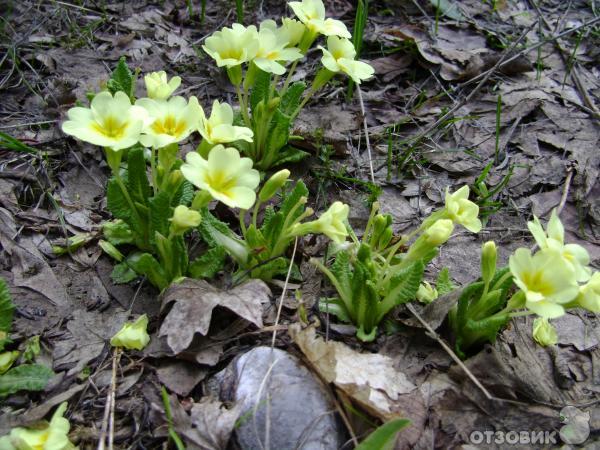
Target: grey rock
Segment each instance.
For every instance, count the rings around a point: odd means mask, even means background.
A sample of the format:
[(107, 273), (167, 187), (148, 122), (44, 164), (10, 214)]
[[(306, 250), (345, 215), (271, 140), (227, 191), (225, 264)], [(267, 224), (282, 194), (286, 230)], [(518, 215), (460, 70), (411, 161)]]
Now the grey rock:
[(235, 401), (243, 405), (240, 424), (234, 433), (242, 450), (258, 450), (267, 448), (265, 435), (266, 417), (270, 417), (270, 439), (268, 448), (280, 450), (338, 450), (346, 440), (345, 431), (337, 417), (336, 410), (330, 395), (323, 383), (318, 379), (295, 357), (282, 350), (265, 347), (257, 347), (237, 358), (219, 376), (221, 397), (225, 400)]

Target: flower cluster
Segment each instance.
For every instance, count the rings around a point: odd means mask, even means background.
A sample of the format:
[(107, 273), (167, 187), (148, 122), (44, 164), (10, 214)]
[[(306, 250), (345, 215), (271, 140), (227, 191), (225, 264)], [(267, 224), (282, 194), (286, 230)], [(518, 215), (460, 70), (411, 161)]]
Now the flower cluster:
[(546, 319), (556, 318), (564, 314), (566, 308), (578, 306), (594, 312), (600, 312), (600, 272), (593, 273), (588, 266), (590, 259), (588, 252), (581, 246), (576, 244), (564, 244), (564, 228), (554, 209), (545, 231), (537, 217), (527, 224), (539, 248), (538, 252), (532, 253), (530, 249), (520, 248), (510, 257), (509, 265), (515, 283), (525, 295), (525, 308)]

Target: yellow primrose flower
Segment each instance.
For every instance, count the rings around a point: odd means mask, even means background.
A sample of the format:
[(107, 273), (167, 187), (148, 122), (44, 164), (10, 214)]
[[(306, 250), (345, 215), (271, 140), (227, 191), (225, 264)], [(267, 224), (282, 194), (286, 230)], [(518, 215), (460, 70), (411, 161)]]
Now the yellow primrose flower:
[(153, 72), (145, 76), (144, 79), (148, 97), (152, 99), (163, 100), (167, 99), (181, 84), (181, 79), (178, 75), (170, 79), (168, 81), (166, 71), (161, 71), (157, 72)]
[(436, 247), (441, 245), (445, 243), (450, 237), (454, 229), (454, 224), (452, 220), (446, 219), (439, 219), (427, 229), (424, 233), (426, 241), (429, 244)]
[(191, 152), (186, 155), (186, 162), (181, 167), (181, 171), (186, 179), (199, 188), (209, 192), (213, 198), (233, 208), (249, 209), (254, 203), (256, 199), (255, 191), (260, 181), (259, 171), (252, 169), (253, 162), (250, 158), (240, 157), (238, 150), (217, 145), (210, 152), (207, 160), (195, 152)]
[(596, 272), (591, 277), (589, 281), (584, 285), (580, 287), (579, 295), (577, 298), (577, 303), (584, 308), (595, 313), (600, 313), (600, 272)]
[(191, 133), (197, 129), (200, 118), (203, 114), (202, 109), (199, 104), (197, 98), (193, 96), (187, 101), (182, 96), (177, 96), (166, 100), (156, 100), (148, 98), (144, 98), (136, 100), (136, 105), (143, 108), (147, 113), (148, 118), (143, 129), (143, 133), (140, 138), (140, 142), (147, 147), (162, 148), (169, 144), (179, 142), (187, 138)]
[(191, 209), (184, 205), (180, 205), (175, 208), (173, 216), (170, 220), (171, 220), (171, 230), (175, 235), (182, 234), (189, 229), (197, 227), (201, 222), (201, 216), (199, 212)]
[(261, 202), (265, 202), (272, 198), (276, 193), (285, 183), (289, 177), (291, 173), (288, 169), (282, 169), (274, 174), (267, 180), (262, 188), (259, 193), (259, 199)]
[(356, 51), (351, 41), (347, 39), (334, 36), (330, 36), (327, 40), (327, 50), (321, 46), (318, 47), (323, 51), (323, 56), (321, 60), (325, 68), (332, 72), (342, 72), (350, 76), (355, 83), (359, 84), (363, 81), (373, 76), (374, 72), (373, 67), (366, 63), (355, 60), (356, 55)]
[(0, 375), (6, 372), (11, 367), (15, 360), (19, 357), (20, 353), (19, 351), (8, 351), (6, 352), (0, 353)]
[(13, 428), (8, 436), (0, 438), (0, 449), (5, 450), (66, 450), (75, 449), (75, 446), (69, 441), (68, 434), (70, 427), (69, 421), (63, 415), (67, 407), (67, 402), (60, 405), (56, 410), (50, 422), (46, 427), (39, 429), (30, 429), (21, 427)]
[(276, 35), (278, 43), (283, 44), (287, 47), (295, 47), (300, 43), (306, 29), (305, 25), (301, 22), (297, 20), (285, 17), (286, 18), (282, 18), (282, 23), (281, 27), (278, 27), (275, 21), (271, 19), (264, 20), (260, 25), (259, 32), (265, 29), (271, 30)]
[(558, 336), (556, 330), (549, 322), (547, 318), (539, 317), (534, 320), (533, 327), (533, 332), (532, 332), (534, 340), (540, 345), (544, 347), (554, 345), (558, 342)]
[(110, 344), (115, 347), (121, 347), (130, 350), (132, 349), (141, 350), (149, 343), (150, 338), (147, 332), (148, 318), (146, 314), (141, 316), (133, 323), (128, 322), (124, 324), (120, 331), (119, 331), (110, 339)]
[(416, 298), (423, 303), (430, 303), (438, 298), (438, 291), (433, 287), (427, 281), (423, 281), (425, 282), (421, 283), (416, 294)]
[(247, 127), (233, 126), (233, 120), (234, 116), (232, 107), (226, 103), (221, 103), (217, 100), (214, 100), (212, 108), (210, 118), (207, 119), (203, 112), (200, 116), (198, 131), (207, 142), (212, 145), (234, 142), (239, 140), (243, 140), (247, 142), (252, 142), (253, 136), (253, 131)]
[(586, 266), (590, 263), (590, 258), (586, 249), (579, 245), (575, 244), (564, 244), (564, 228), (556, 212), (556, 208), (551, 212), (551, 217), (545, 230), (535, 215), (533, 222), (528, 222), (528, 227), (540, 249), (549, 249), (560, 253), (565, 260), (570, 264), (575, 272), (577, 280), (581, 282), (589, 280), (591, 275), (591, 269)]
[(78, 107), (71, 108), (68, 112), (68, 120), (62, 124), (62, 130), (67, 134), (89, 143), (118, 150), (130, 147), (138, 142), (146, 114), (143, 108), (136, 106), (132, 106), (129, 97), (124, 93), (120, 91), (115, 93), (114, 97), (108, 92), (101, 92), (96, 95), (91, 102), (90, 108)]
[(294, 47), (290, 48), (286, 47), (287, 42), (279, 41), (276, 34), (271, 29), (263, 28), (258, 32), (259, 42), (259, 47), (253, 62), (261, 69), (266, 72), (272, 73), (277, 75), (281, 75), (285, 73), (285, 66), (280, 63), (282, 61), (293, 61), (302, 58), (302, 54), (299, 49)]
[(249, 61), (255, 57), (259, 47), (258, 34), (256, 27), (253, 25), (246, 27), (238, 23), (234, 23), (230, 29), (226, 27), (219, 31), (217, 31), (211, 36), (206, 39), (205, 43), (202, 47), (204, 51), (216, 61), (218, 67), (224, 67), (231, 68), (242, 64)]
[(468, 200), (469, 192), (469, 187), (466, 185), (451, 195), (448, 188), (446, 190), (445, 201), (445, 205), (447, 216), (456, 223), (463, 225), (468, 230), (475, 233), (479, 232), (482, 228), (482, 224), (478, 217), (479, 211), (478, 205)]
[(319, 33), (328, 36), (337, 36), (350, 39), (351, 35), (342, 21), (329, 18), (325, 19), (325, 8), (322, 0), (302, 0), (301, 2), (297, 1), (287, 3), (292, 9), (294, 13), (298, 18), (308, 29), (312, 33)]
[(532, 256), (530, 249), (520, 248), (509, 258), (509, 267), (514, 279), (515, 284), (525, 293), (526, 301), (525, 305), (528, 309), (542, 317), (549, 318), (555, 318), (564, 314), (564, 304), (573, 300), (578, 293), (579, 289), (573, 272), (566, 261), (556, 253), (545, 250), (541, 250)]
[(311, 233), (319, 233), (324, 234), (337, 244), (343, 243), (347, 237), (348, 233), (345, 223), (347, 220), (349, 212), (349, 206), (339, 201), (335, 201), (317, 220), (309, 222), (294, 225), (291, 230), (291, 236), (302, 236)]

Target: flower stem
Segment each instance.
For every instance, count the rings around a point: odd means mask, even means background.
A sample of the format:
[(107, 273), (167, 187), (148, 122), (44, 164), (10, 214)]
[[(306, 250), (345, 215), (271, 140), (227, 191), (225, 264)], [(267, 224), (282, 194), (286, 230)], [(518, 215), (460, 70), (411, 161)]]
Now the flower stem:
[(248, 128), (251, 128), (251, 122), (248, 113), (247, 105), (240, 87), (240, 85), (235, 85), (236, 92), (238, 97), (238, 100), (240, 104), (240, 109), (245, 123)]

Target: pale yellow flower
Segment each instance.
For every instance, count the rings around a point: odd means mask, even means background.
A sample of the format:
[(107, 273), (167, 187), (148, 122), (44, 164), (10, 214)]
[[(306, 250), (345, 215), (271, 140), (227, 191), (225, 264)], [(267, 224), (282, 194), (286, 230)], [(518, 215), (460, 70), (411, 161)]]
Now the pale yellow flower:
[(149, 98), (160, 100), (165, 100), (181, 85), (181, 79), (178, 75), (169, 80), (165, 71), (148, 73), (144, 78), (147, 93)]
[(271, 29), (263, 28), (258, 32), (259, 42), (259, 48), (253, 61), (261, 70), (278, 75), (285, 74), (285, 66), (281, 64), (282, 61), (287, 62), (299, 59), (303, 56), (299, 49), (292, 47), (286, 47), (287, 42), (283, 41), (279, 41), (277, 36)]
[(217, 145), (209, 152), (208, 161), (195, 152), (191, 152), (186, 155), (186, 162), (181, 167), (181, 171), (186, 179), (199, 188), (209, 192), (213, 198), (233, 208), (249, 209), (254, 203), (256, 199), (255, 191), (260, 181), (260, 175), (258, 171), (252, 168), (253, 163), (250, 158), (241, 157), (238, 150)]
[(70, 450), (76, 448), (69, 440), (68, 435), (70, 428), (69, 422), (63, 415), (67, 407), (67, 402), (60, 405), (55, 412), (49, 424), (42, 428), (30, 429), (21, 427), (13, 428), (8, 436), (0, 438), (0, 449), (5, 450)]
[(528, 222), (528, 227), (540, 249), (548, 249), (558, 252), (572, 267), (575, 272), (577, 281), (586, 281), (590, 279), (591, 274), (591, 270), (588, 266), (590, 259), (588, 252), (584, 247), (576, 244), (564, 244), (564, 228), (557, 214), (555, 209), (551, 212), (551, 217), (545, 230), (535, 215), (533, 222)]
[(202, 47), (204, 51), (216, 61), (218, 67), (226, 67), (230, 68), (238, 66), (253, 59), (255, 57), (259, 47), (258, 34), (256, 27), (252, 25), (247, 27), (235, 22), (230, 29), (226, 27), (207, 38), (204, 45)]
[(292, 9), (294, 13), (303, 24), (313, 33), (319, 33), (328, 36), (337, 36), (350, 39), (351, 35), (342, 21), (329, 18), (325, 18), (325, 8), (322, 0), (302, 0), (301, 2), (297, 1), (287, 3)]
[(479, 206), (476, 204), (468, 200), (469, 192), (469, 187), (466, 185), (451, 195), (448, 188), (446, 189), (445, 202), (446, 213), (454, 222), (463, 226), (468, 230), (475, 233), (479, 232), (482, 228), (482, 224), (478, 217), (479, 211)]
[(203, 114), (202, 109), (199, 104), (197, 98), (193, 96), (187, 101), (182, 96), (178, 96), (165, 100), (156, 100), (148, 98), (144, 98), (136, 100), (136, 105), (144, 109), (147, 113), (147, 118), (140, 141), (146, 147), (162, 148), (169, 144), (179, 142), (187, 138), (192, 132), (196, 130)]
[(334, 36), (330, 36), (327, 40), (328, 49), (318, 46), (323, 52), (322, 63), (325, 68), (332, 72), (342, 72), (348, 75), (355, 83), (359, 84), (363, 81), (373, 76), (374, 72), (373, 67), (366, 63), (355, 60), (356, 55), (356, 51), (351, 41), (347, 39)]
[(273, 19), (264, 20), (260, 25), (259, 32), (265, 29), (271, 30), (277, 37), (278, 43), (282, 43), (287, 47), (296, 47), (301, 41), (306, 29), (305, 25), (301, 22), (297, 20), (285, 17), (286, 18), (282, 18), (282, 24), (279, 28)]
[(121, 347), (130, 350), (132, 349), (141, 350), (149, 343), (150, 338), (147, 332), (148, 318), (146, 314), (141, 316), (133, 323), (128, 322), (124, 324), (120, 331), (119, 331), (110, 339), (110, 344), (115, 347)]
[(287, 169), (282, 169), (274, 174), (267, 180), (262, 188), (259, 193), (259, 199), (261, 202), (265, 202), (272, 198), (276, 193), (286, 182), (290, 175), (290, 171)]
[(589, 281), (584, 285), (580, 287), (579, 295), (577, 298), (577, 303), (584, 308), (595, 313), (600, 313), (600, 272), (596, 272), (591, 277)]
[(62, 124), (62, 129), (65, 133), (92, 144), (119, 150), (130, 147), (138, 142), (146, 114), (143, 108), (136, 106), (132, 106), (129, 97), (124, 93), (120, 91), (115, 93), (114, 97), (108, 92), (103, 92), (96, 94), (91, 102), (90, 108), (78, 107), (71, 108), (68, 112), (68, 120)]
[(540, 345), (544, 347), (554, 345), (558, 342), (558, 336), (556, 330), (549, 322), (547, 318), (539, 317), (534, 320), (533, 326), (533, 330), (532, 334), (535, 341)]
[(429, 244), (436, 247), (441, 245), (445, 243), (450, 237), (454, 229), (454, 224), (452, 220), (446, 219), (439, 219), (427, 229), (424, 233), (426, 241)]
[(438, 298), (438, 291), (433, 287), (425, 280), (419, 287), (416, 294), (416, 298), (423, 303), (430, 303)]
[(553, 318), (561, 316), (564, 312), (564, 304), (569, 303), (577, 296), (579, 289), (573, 271), (565, 261), (557, 253), (545, 250), (541, 250), (532, 256), (530, 249), (520, 248), (509, 258), (509, 267), (514, 279), (515, 284), (525, 293), (526, 301), (525, 305), (528, 309), (542, 317)]
[(348, 232), (345, 223), (347, 220), (349, 212), (349, 206), (336, 200), (317, 220), (305, 223), (296, 224), (291, 228), (291, 236), (302, 236), (311, 233), (317, 233), (324, 234), (337, 244), (343, 243), (348, 235)]
[(171, 229), (174, 234), (182, 234), (190, 228), (194, 228), (200, 225), (201, 221), (201, 216), (199, 212), (191, 209), (184, 205), (178, 205), (174, 210), (173, 217), (169, 220), (171, 220)]
[(215, 100), (212, 107), (210, 118), (207, 119), (203, 112), (201, 115), (198, 127), (198, 131), (207, 142), (212, 145), (228, 143), (243, 140), (247, 142), (252, 142), (253, 136), (253, 131), (247, 127), (233, 126), (233, 122), (234, 116), (232, 107), (226, 103), (221, 103), (217, 100)]

